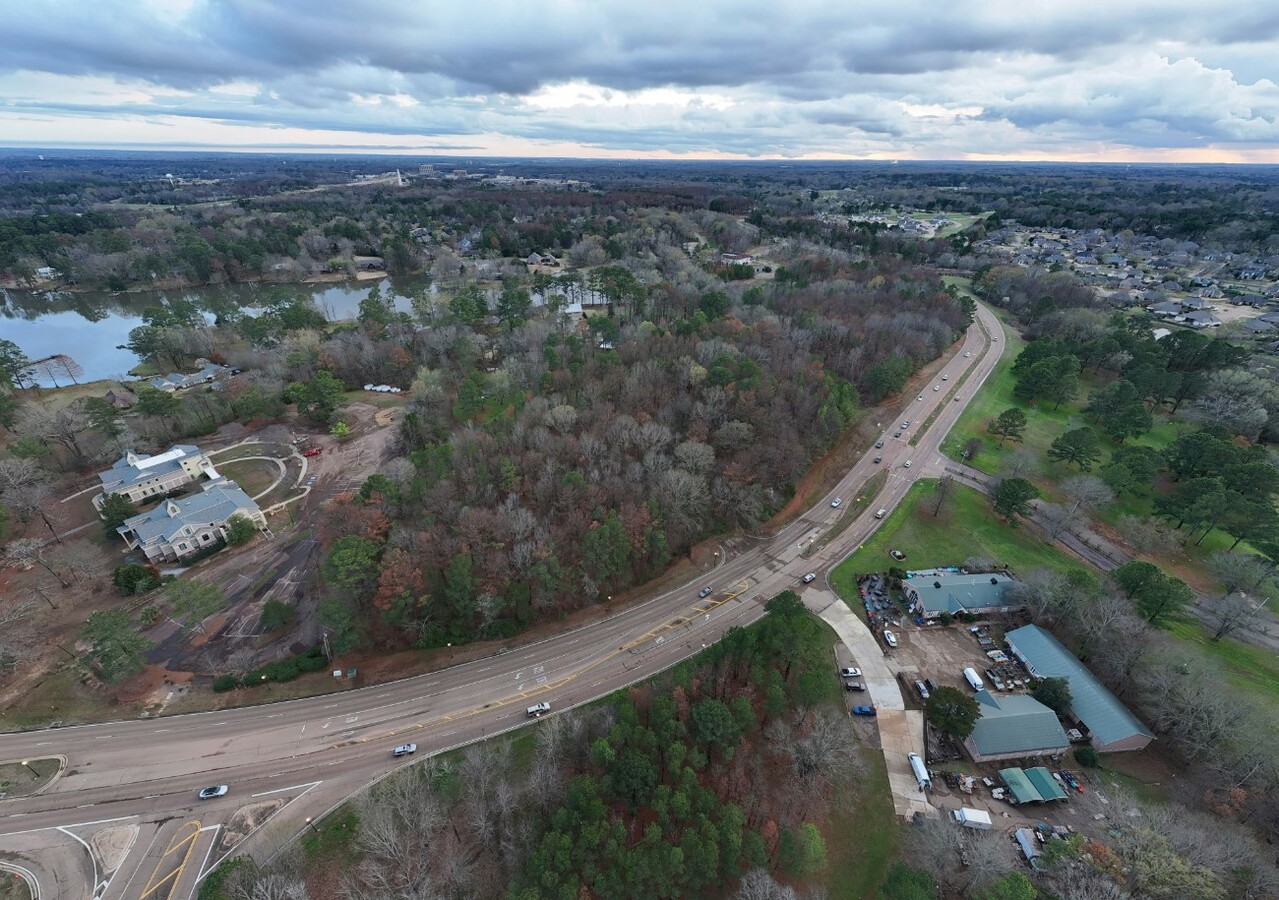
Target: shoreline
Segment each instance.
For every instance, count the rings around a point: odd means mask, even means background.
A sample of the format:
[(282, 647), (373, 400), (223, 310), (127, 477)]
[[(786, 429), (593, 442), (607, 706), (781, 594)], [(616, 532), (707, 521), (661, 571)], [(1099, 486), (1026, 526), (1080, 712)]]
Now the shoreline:
[[(356, 272), (354, 276), (343, 273), (320, 273), (299, 277), (292, 277), (276, 279), (267, 277), (237, 281), (225, 281), (193, 283), (189, 282), (154, 282), (146, 286), (135, 286), (119, 291), (112, 291), (105, 287), (98, 287), (75, 284), (60, 284), (52, 281), (35, 285), (22, 285), (7, 281), (0, 282), (0, 289), (34, 294), (51, 292), (62, 293), (100, 293), (116, 295), (224, 287), (258, 284), (329, 284), (380, 280), (392, 277), (384, 270)], [(426, 272), (408, 273), (403, 277), (423, 277)]]

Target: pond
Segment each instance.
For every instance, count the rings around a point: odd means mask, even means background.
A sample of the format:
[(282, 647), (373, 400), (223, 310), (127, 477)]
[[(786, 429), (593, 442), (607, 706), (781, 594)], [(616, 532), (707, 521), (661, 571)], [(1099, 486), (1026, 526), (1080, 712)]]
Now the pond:
[(143, 311), (180, 299), (192, 302), (202, 310), (232, 307), (251, 311), (261, 307), (265, 298), (283, 295), (309, 298), (330, 322), (356, 318), (359, 304), (375, 285), (402, 312), (411, 312), (410, 296), (431, 287), (424, 276), (315, 284), (245, 284), (205, 286), (168, 291), (110, 292), (0, 291), (0, 338), (15, 342), (29, 359), (35, 360), (56, 354), (70, 355), (85, 370), (81, 381), (126, 377), (126, 373), (139, 363), (137, 356), (120, 346), (127, 342), (130, 330), (143, 324)]

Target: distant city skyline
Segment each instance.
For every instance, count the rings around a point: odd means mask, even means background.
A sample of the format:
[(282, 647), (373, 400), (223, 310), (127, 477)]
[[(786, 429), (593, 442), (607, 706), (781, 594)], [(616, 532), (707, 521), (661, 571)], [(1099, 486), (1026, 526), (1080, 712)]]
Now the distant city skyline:
[(987, 0), (941, 4), (928, 0), (863, 5), (811, 0), (685, 3), (561, 2), (546, 6), (497, 0), (433, 4), (370, 0), (130, 0), (102, 4), (36, 0), (0, 9), (6, 52), (0, 60), (0, 147), (20, 147), (677, 159), (848, 159), (1279, 163), (1279, 86), (1272, 80), (1279, 51), (1279, 5), (1167, 0), (1158, 4), (1091, 0), (1053, 5)]

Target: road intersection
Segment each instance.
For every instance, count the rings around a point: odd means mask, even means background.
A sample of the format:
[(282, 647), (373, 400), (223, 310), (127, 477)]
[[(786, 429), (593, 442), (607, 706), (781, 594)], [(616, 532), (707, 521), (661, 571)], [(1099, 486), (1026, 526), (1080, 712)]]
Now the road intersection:
[[(952, 384), (964, 377), (959, 393), (926, 389), (906, 414), (916, 429), (928, 423), (914, 446), (887, 428), (885, 446), (864, 456), (814, 508), (772, 534), (734, 541), (711, 576), (624, 609), (607, 619), (486, 658), (400, 681), (264, 706), (0, 735), (0, 760), (64, 755), (69, 763), (44, 793), (0, 802), (0, 862), (24, 868), (41, 884), (41, 898), (188, 898), (211, 866), (236, 851), (264, 858), (307, 824), (370, 783), (412, 762), (393, 759), (391, 747), (411, 740), (419, 746), (417, 759), (520, 727), (528, 705), (546, 699), (558, 711), (596, 699), (688, 659), (734, 626), (745, 626), (763, 617), (765, 600), (786, 589), (795, 589), (815, 612), (841, 602), (822, 578), (806, 586), (800, 580), (809, 570), (823, 575), (865, 541), (880, 523), (873, 510), (895, 508), (917, 478), (937, 477), (945, 470), (939, 444), (997, 361), (1004, 342), (989, 339), (1002, 333), (992, 313), (979, 305), (975, 322), (942, 370)], [(829, 501), (848, 496), (884, 467), (891, 473), (873, 505), (809, 559), (800, 554), (807, 537), (830, 529), (841, 516)], [(887, 669), (868, 681), (875, 704), (899, 709), (901, 698)], [(227, 795), (204, 802), (195, 797), (200, 787), (230, 784)], [(695, 596), (702, 583), (715, 587), (706, 599)], [(881, 655), (858, 664), (886, 668)]]

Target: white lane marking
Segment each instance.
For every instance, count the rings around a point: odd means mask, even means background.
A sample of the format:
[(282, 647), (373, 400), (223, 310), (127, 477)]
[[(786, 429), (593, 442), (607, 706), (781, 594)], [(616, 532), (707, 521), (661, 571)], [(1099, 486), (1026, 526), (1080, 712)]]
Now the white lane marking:
[(34, 746), (44, 746), (54, 743), (51, 741), (47, 741), (43, 742), (39, 742)]
[(269, 791), (252, 794), (250, 798), (256, 798), (278, 793), (305, 788), (310, 789), (322, 783), (322, 781), (313, 781), (315, 782), (306, 783)]

